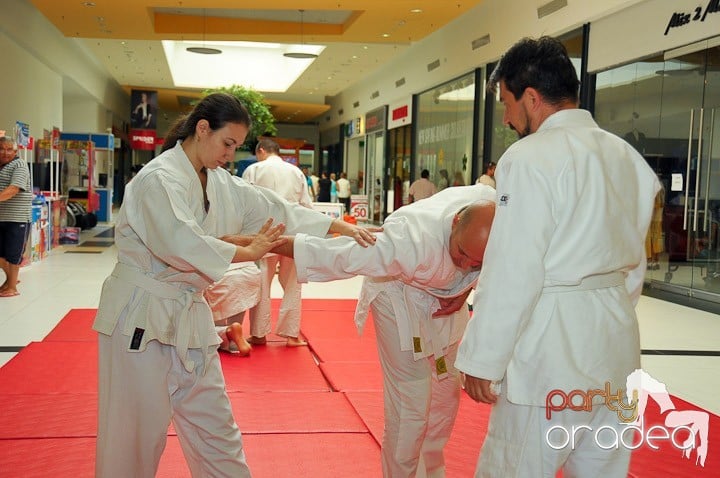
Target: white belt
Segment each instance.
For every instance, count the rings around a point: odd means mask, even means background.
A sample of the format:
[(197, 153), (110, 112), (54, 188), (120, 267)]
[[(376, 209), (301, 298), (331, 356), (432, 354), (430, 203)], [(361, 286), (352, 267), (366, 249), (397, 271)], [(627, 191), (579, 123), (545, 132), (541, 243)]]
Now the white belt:
[[(190, 340), (193, 330), (190, 313), (191, 306), (196, 303), (201, 303), (208, 307), (201, 291), (182, 290), (172, 285), (155, 279), (144, 274), (141, 270), (118, 262), (113, 270), (112, 275), (120, 280), (130, 283), (156, 297), (178, 301), (182, 304), (182, 310), (179, 316), (171, 317), (170, 320), (175, 332), (174, 340), (177, 354), (185, 369), (189, 372), (194, 371), (195, 363), (188, 358), (188, 352)], [(147, 318), (146, 312), (141, 311), (141, 323), (134, 323), (135, 326), (144, 329)], [(204, 355), (208, 355), (210, 348), (206, 334), (202, 334), (205, 341), (203, 348)], [(204, 366), (207, 367), (208, 361), (206, 357)]]
[(620, 286), (625, 284), (625, 274), (621, 272), (613, 272), (609, 273), (589, 276), (582, 279), (580, 283), (575, 285), (564, 285), (548, 286), (543, 288), (543, 293), (559, 293), (577, 291), (581, 291), (594, 290), (613, 287)]

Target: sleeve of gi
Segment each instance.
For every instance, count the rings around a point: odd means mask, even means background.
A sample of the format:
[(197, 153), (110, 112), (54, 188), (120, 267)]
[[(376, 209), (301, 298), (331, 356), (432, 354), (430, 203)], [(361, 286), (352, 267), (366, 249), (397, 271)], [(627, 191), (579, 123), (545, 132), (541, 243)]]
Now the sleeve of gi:
[(296, 236), (294, 244), (294, 257), (299, 282), (322, 282), (352, 277), (356, 275), (363, 275), (374, 278), (395, 277), (402, 279), (411, 279), (419, 267), (432, 267), (432, 254), (426, 252), (432, 248), (428, 241), (420, 238), (417, 232), (413, 233), (407, 221), (399, 221), (384, 225), (384, 231), (376, 234), (377, 240), (375, 244), (365, 248), (359, 245), (353, 238), (341, 237), (330, 239), (315, 238), (302, 234)]
[(459, 349), (455, 365), (458, 369), (472, 376), (492, 380), (502, 380), (510, 360), (516, 341), (530, 317), (543, 288), (545, 273), (543, 260), (554, 230), (552, 187), (550, 183), (553, 179), (544, 176), (544, 172), (535, 166), (530, 156), (518, 154), (517, 148), (508, 150), (497, 166), (497, 183), (503, 186), (498, 192), (498, 204), (474, 298), (473, 317), (467, 327)]
[(240, 211), (244, 215), (242, 233), (249, 234), (256, 233), (262, 226), (268, 218), (272, 217), (275, 224), (282, 223), (286, 226), (286, 234), (293, 235), (301, 232), (307, 234), (315, 236), (325, 236), (332, 222), (332, 218), (319, 212), (302, 206), (298, 204), (292, 204), (271, 190), (260, 186), (252, 185), (242, 179), (235, 177), (233, 179), (238, 202), (241, 206)]

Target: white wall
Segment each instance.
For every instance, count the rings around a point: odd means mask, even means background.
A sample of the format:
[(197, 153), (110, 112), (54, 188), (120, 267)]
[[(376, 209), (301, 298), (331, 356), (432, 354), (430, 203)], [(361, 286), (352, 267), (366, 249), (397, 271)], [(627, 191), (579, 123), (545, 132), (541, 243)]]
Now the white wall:
[(63, 109), (63, 132), (76, 133), (88, 133), (105, 132), (107, 128), (111, 128), (113, 123), (108, 123), (108, 119), (107, 110), (93, 99), (85, 98), (74, 98), (66, 96)]
[[(29, 123), (31, 136), (42, 137), (42, 129), (51, 129), (54, 125), (66, 131), (63, 111), (67, 103), (74, 104), (80, 97), (85, 102), (94, 101), (98, 106), (85, 105), (86, 111), (91, 111), (91, 123), (101, 125), (108, 111), (121, 118), (129, 117), (129, 97), (103, 67), (89, 55), (81, 41), (71, 38), (66, 38), (27, 0), (2, 0), (2, 21), (0, 25), (0, 48), (3, 58), (3, 72), (0, 76), (0, 89), (3, 99), (0, 105), (0, 129), (12, 128), (16, 119)], [(64, 99), (67, 85), (73, 85), (72, 95)], [(69, 116), (74, 123), (77, 119), (76, 113), (70, 111)]]
[[(541, 19), (537, 19), (537, 8), (548, 0), (486, 0), (467, 13), (431, 35), (413, 45), (397, 58), (367, 78), (330, 99), (331, 110), (322, 116), (320, 127), (322, 131), (350, 120), (355, 116), (427, 89), (497, 60), (510, 46), (522, 37), (546, 35), (557, 36), (639, 2), (643, 0), (568, 0), (568, 5), (560, 10)], [(490, 43), (472, 51), (472, 41), (487, 34), (490, 36)], [(440, 66), (429, 73), (426, 65), (440, 59)], [(400, 87), (395, 87), (395, 81), (405, 77), (406, 83)], [(381, 94), (371, 101), (370, 96), (376, 90)], [(360, 102), (360, 107), (352, 108), (354, 102)], [(342, 108), (345, 115), (337, 115)]]
[(2, 51), (2, 72), (0, 78), (0, 128), (12, 134), (16, 120), (30, 125), (30, 135), (36, 137), (42, 137), (43, 128), (51, 130), (53, 126), (62, 127), (63, 120), (62, 111), (62, 77), (30, 55), (4, 34), (0, 31), (0, 51)]

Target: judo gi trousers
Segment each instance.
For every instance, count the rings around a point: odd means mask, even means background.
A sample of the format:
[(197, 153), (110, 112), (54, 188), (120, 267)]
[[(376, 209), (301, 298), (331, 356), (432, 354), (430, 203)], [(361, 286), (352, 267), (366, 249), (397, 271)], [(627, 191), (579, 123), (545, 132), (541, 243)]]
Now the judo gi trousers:
[(385, 427), (383, 436), (381, 455), (383, 474), (385, 478), (432, 477), (445, 477), (444, 449), (452, 431), (459, 406), (460, 390), (459, 374), (454, 365), (458, 343), (448, 346), (445, 358), (448, 370), (448, 377), (438, 381), (435, 371), (434, 356), (414, 360), (412, 351), (402, 351), (392, 305), (387, 293), (381, 292), (371, 304), (380, 361), (383, 373)]
[(276, 328), (276, 334), (285, 337), (298, 337), (300, 332), (301, 308), (301, 296), (302, 286), (297, 280), (297, 274), (294, 262), (291, 258), (273, 255), (262, 259), (257, 262), (262, 274), (261, 279), (260, 299), (257, 305), (250, 310), (250, 334), (255, 337), (264, 337), (271, 332), (271, 285), (278, 263), (280, 264), (278, 278), (284, 292)]
[(217, 352), (207, 355), (207, 369), (204, 374), (205, 356), (199, 349), (189, 349), (188, 356), (197, 364), (193, 372), (188, 372), (182, 365), (174, 347), (150, 340), (144, 352), (128, 352), (130, 338), (122, 334), (124, 319), (122, 316), (112, 336), (99, 334), (99, 390), (98, 429), (96, 456), (96, 478), (123, 477), (150, 478), (155, 477), (166, 442), (168, 427), (172, 420), (191, 473), (193, 477), (210, 477), (245, 478), (251, 476), (244, 454), (241, 435), (233, 417)]
[[(628, 471), (631, 451), (620, 443), (618, 448), (603, 449), (600, 445), (608, 448), (615, 438), (609, 429), (596, 434), (603, 427), (613, 428), (619, 436), (627, 427), (619, 424), (618, 414), (602, 404), (595, 404), (591, 412), (580, 412), (569, 409), (552, 413), (550, 421), (546, 417), (546, 407), (513, 404), (506, 399), (504, 383), (502, 391), (492, 409), (486, 438), (483, 445), (475, 474), (475, 478), (554, 478), (558, 469), (562, 468), (564, 478), (626, 478)], [(624, 438), (627, 443), (638, 443), (632, 432), (626, 432)], [(580, 430), (581, 426), (587, 426), (591, 429)], [(573, 426), (577, 429), (573, 441)]]

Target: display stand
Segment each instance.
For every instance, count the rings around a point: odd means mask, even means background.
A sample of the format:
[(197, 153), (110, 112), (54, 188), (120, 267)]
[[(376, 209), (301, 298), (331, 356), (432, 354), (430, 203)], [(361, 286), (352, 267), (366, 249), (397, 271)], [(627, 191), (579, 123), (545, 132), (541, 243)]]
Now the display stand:
[[(64, 154), (67, 171), (66, 177), (67, 193), (71, 200), (79, 202), (84, 205), (87, 212), (95, 213), (99, 221), (108, 222), (112, 220), (112, 186), (114, 182), (114, 138), (113, 134), (71, 133), (61, 133), (60, 139), (64, 146)], [(99, 184), (102, 176), (104, 184)]]

